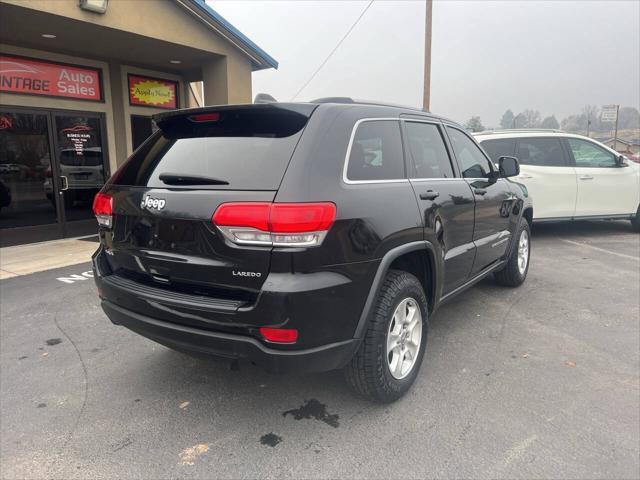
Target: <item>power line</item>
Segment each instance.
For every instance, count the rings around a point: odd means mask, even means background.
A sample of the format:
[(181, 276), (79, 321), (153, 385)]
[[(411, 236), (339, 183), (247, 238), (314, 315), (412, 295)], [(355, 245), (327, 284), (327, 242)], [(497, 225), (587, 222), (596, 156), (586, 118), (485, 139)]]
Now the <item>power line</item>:
[(315, 77), (341, 45), (346, 39), (362, 18), (364, 15), (374, 2), (374, 0), (371, 0), (345, 34), (329, 54), (311, 76), (304, 84), (296, 93), (291, 100), (292, 101), (302, 92)]

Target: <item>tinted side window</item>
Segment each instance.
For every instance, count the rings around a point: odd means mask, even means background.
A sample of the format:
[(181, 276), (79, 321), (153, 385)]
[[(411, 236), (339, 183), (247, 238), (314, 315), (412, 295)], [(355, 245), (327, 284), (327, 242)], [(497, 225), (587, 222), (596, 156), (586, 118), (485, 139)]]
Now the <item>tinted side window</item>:
[(543, 166), (566, 166), (560, 139), (556, 138), (521, 138), (518, 142), (518, 147), (516, 156), (522, 165)]
[(392, 120), (377, 120), (373, 121), (366, 121), (358, 125), (351, 147), (348, 161), (347, 176), (348, 180), (361, 181), (388, 180), (405, 179), (403, 154), (399, 122)]
[(447, 151), (438, 126), (433, 124), (413, 122), (406, 122), (406, 127), (408, 148), (410, 152), (412, 171), (409, 175), (413, 178), (453, 178), (453, 171)]
[(478, 146), (463, 132), (455, 128), (447, 127), (448, 134), (455, 154), (460, 166), (463, 177), (468, 178), (485, 178), (492, 170), (489, 161)]
[(567, 139), (574, 157), (576, 167), (599, 168), (609, 168), (617, 166), (615, 156), (611, 153), (590, 142), (583, 140), (571, 138)]
[(494, 163), (497, 163), (499, 158), (502, 156), (514, 156), (515, 146), (516, 140), (512, 138), (510, 139), (495, 139), (483, 141), (481, 143), (482, 148), (485, 150)]

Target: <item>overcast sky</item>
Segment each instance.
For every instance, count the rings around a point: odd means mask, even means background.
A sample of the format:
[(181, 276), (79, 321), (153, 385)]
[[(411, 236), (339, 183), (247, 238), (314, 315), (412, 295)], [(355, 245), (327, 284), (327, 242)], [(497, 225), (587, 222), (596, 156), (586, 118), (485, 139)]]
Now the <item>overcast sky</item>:
[[(579, 112), (585, 104), (640, 106), (640, 2), (636, 0), (618, 1), (471, 1), (435, 0), (433, 10), (433, 27), (431, 111), (464, 123), (471, 115), (480, 115), (485, 126), (497, 126), (502, 113), (509, 107), (516, 113), (526, 108), (539, 110), (543, 117), (554, 113), (559, 121), (567, 115)], [(350, 35), (315, 78), (296, 99), (302, 101), (325, 96), (348, 96), (418, 106), (422, 104), (424, 25), (424, 1), (375, 1)], [(280, 63), (278, 68), (253, 73), (253, 92), (268, 92), (280, 101), (289, 101), (300, 87), (306, 82), (367, 5), (368, 1), (246, 1), (208, 0), (209, 4)]]

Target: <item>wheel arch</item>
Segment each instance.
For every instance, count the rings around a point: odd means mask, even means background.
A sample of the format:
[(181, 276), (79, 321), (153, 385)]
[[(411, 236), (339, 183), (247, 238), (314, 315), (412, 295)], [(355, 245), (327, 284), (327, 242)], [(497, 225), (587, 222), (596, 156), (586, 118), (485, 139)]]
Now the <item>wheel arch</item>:
[(391, 269), (402, 270), (412, 274), (418, 278), (422, 285), (428, 300), (429, 313), (432, 312), (437, 302), (438, 271), (435, 259), (435, 249), (429, 241), (416, 241), (392, 249), (384, 255), (378, 267), (355, 331), (354, 338), (362, 338), (366, 329), (370, 314), (387, 272)]
[(523, 212), (522, 217), (526, 219), (529, 225), (530, 230), (531, 229), (533, 224), (533, 207), (529, 205), (524, 208)]

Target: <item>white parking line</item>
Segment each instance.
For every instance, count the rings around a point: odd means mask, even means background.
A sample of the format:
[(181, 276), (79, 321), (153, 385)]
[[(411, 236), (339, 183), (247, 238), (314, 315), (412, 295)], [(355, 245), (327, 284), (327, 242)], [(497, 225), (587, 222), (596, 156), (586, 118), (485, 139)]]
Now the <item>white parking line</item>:
[(583, 243), (565, 239), (559, 239), (563, 242), (578, 246), (583, 247), (602, 252), (606, 253), (620, 257), (634, 260), (640, 263), (640, 258), (635, 256), (620, 253), (612, 251), (591, 245)]
[(79, 281), (83, 281), (88, 279), (93, 278), (93, 271), (89, 270), (91, 271), (86, 271), (79, 274), (72, 274), (68, 276), (64, 277), (59, 277), (55, 279), (64, 283), (71, 284), (75, 283)]

